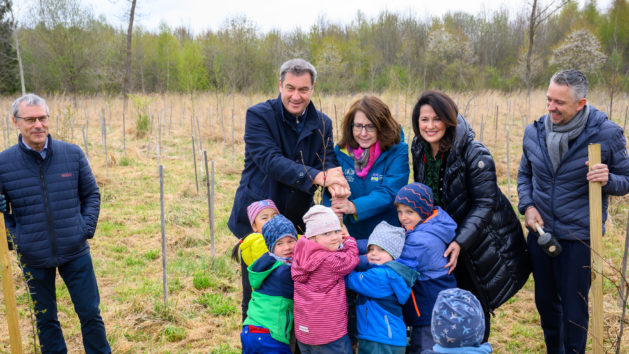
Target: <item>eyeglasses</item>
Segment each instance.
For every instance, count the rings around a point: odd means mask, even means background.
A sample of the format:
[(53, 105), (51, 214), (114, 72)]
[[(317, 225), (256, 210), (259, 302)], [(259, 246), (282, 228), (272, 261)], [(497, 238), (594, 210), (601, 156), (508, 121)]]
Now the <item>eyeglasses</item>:
[(353, 131), (358, 133), (362, 131), (364, 128), (367, 132), (371, 133), (376, 131), (376, 126), (372, 124), (359, 124), (356, 123), (352, 124)]
[(42, 124), (46, 124), (48, 120), (49, 116), (47, 114), (46, 116), (34, 117), (21, 117), (15, 116), (15, 118), (17, 118), (21, 119), (26, 123), (29, 125), (32, 125), (36, 123), (36, 121), (38, 121)]

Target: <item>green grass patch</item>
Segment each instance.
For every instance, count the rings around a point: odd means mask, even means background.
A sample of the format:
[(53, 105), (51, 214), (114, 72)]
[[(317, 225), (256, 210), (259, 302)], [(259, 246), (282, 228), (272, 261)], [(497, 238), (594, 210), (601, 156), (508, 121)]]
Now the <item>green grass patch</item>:
[(143, 257), (146, 259), (151, 261), (157, 259), (160, 255), (160, 250), (156, 249), (151, 249), (143, 254)]
[(210, 314), (215, 315), (227, 315), (232, 314), (236, 312), (237, 306), (233, 300), (228, 296), (224, 294), (220, 294), (208, 293), (209, 294), (204, 294), (199, 298), (195, 302), (205, 307)]
[(165, 339), (169, 342), (176, 342), (180, 341), (184, 338), (186, 333), (185, 329), (182, 328), (177, 326), (169, 325), (167, 326), (166, 326), (163, 333), (164, 333)]
[(199, 271), (201, 272), (196, 272), (193, 277), (193, 285), (195, 289), (200, 290), (208, 288), (211, 284), (210, 277), (205, 272)]

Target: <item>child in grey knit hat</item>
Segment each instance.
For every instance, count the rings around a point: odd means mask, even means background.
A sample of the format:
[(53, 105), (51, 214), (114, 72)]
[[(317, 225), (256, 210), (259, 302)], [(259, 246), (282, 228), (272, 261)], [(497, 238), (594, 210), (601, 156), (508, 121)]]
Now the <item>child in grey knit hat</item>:
[(411, 294), (411, 287), (415, 282), (417, 275), (415, 271), (399, 262), (394, 261), (402, 252), (405, 240), (404, 229), (390, 225), (386, 221), (382, 221), (374, 229), (368, 240), (368, 249), (367, 258), (371, 267), (365, 271), (355, 271), (346, 276), (346, 287), (358, 293), (357, 318), (358, 340), (358, 353), (405, 353), (406, 341), (406, 328), (402, 315), (402, 308)]

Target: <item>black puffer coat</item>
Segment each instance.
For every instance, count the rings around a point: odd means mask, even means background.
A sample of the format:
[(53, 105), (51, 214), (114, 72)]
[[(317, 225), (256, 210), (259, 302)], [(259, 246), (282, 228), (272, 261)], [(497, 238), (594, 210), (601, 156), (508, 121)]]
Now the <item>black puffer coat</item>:
[[(447, 156), (443, 178), (440, 182), (442, 206), (458, 224), (455, 240), (462, 248), (455, 275), (459, 284), (472, 284), (471, 291), (478, 297), (486, 312), (494, 310), (518, 292), (527, 280), (531, 270), (529, 257), (521, 225), (511, 204), (498, 187), (494, 162), (487, 148), (474, 139), (474, 133), (470, 125), (459, 114), (455, 140)], [(416, 182), (424, 183), (424, 146), (422, 136), (414, 136), (412, 151), (414, 178)]]

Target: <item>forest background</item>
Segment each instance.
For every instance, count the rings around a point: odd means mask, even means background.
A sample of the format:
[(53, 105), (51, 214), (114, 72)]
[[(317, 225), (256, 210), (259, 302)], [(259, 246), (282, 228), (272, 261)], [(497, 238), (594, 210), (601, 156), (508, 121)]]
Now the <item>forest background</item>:
[[(251, 20), (244, 16), (228, 18), (216, 31), (208, 30), (195, 34), (185, 26), (171, 27), (164, 22), (157, 32), (135, 27), (131, 36), (128, 91), (124, 89), (128, 27), (110, 25), (103, 16), (96, 17), (91, 8), (77, 0), (33, 0), (17, 19), (11, 0), (0, 0), (0, 93), (13, 93), (20, 90), (19, 67), (16, 52), (19, 46), (27, 89), (32, 92), (80, 94), (134, 92), (148, 93), (209, 91), (235, 93), (276, 92), (278, 66), (289, 57), (302, 57), (312, 62), (319, 71), (318, 91), (324, 93), (379, 92), (387, 90), (413, 92), (434, 87), (445, 91), (491, 90), (511, 91), (546, 86), (550, 75), (559, 68), (575, 67), (585, 72), (594, 86), (604, 87), (611, 95), (629, 88), (629, 6), (627, 0), (614, 0), (607, 9), (599, 9), (596, 0), (588, 0), (581, 6), (575, 1), (551, 1), (529, 0), (518, 10), (503, 8), (471, 14), (460, 12), (448, 12), (441, 16), (420, 16), (384, 11), (370, 19), (357, 10), (355, 18), (344, 24), (330, 22), (323, 16), (309, 29), (260, 31)], [(135, 1), (121, 2), (130, 9)], [(150, 3), (139, 2), (138, 7), (150, 7)]]

